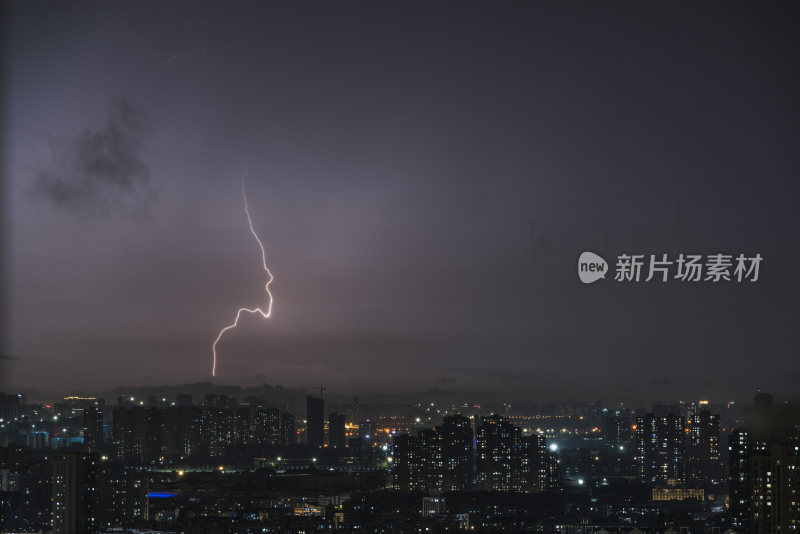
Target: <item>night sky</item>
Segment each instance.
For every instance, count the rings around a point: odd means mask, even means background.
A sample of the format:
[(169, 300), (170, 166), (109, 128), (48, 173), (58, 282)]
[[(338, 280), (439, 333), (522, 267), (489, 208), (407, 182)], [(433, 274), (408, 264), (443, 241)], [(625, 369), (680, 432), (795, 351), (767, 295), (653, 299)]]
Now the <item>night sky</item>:
[[(798, 394), (800, 382), (800, 220), (800, 36), (797, 4), (738, 3), (352, 2), (301, 3), (189, 2), (5, 2), (2, 142), (5, 207), (5, 322), (0, 388), (102, 391), (118, 385), (177, 384), (211, 379), (211, 343), (240, 307), (265, 305), (264, 272), (243, 210), (240, 181), (245, 171), (251, 214), (275, 280), (272, 318), (247, 317), (220, 342), (216, 382), (310, 387), (321, 383), (338, 392), (417, 391), (440, 389), (502, 390), (536, 399), (747, 399), (757, 386), (779, 394)], [(757, 283), (619, 283), (611, 277), (588, 286), (577, 280), (577, 257), (586, 249), (615, 262), (618, 253), (763, 255)]]

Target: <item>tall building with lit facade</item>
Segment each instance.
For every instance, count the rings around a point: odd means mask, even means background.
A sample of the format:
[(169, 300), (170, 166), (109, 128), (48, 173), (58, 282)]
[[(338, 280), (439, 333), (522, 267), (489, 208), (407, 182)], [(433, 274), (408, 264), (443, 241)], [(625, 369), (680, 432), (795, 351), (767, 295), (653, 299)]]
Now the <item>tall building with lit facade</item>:
[(112, 441), (114, 456), (117, 460), (145, 462), (162, 456), (162, 409), (137, 406), (129, 408), (116, 408), (113, 412), (112, 435)]
[(433, 492), (442, 491), (440, 482), (443, 477), (442, 471), (441, 440), (435, 429), (423, 429), (418, 431), (416, 436), (403, 435), (395, 437), (393, 441), (393, 487), (399, 491), (407, 492), (418, 491)]
[(255, 415), (255, 409), (248, 404), (242, 404), (233, 409), (234, 417), (233, 421), (234, 425), (232, 443), (236, 445), (247, 445), (254, 443), (255, 437), (254, 431)]
[(438, 492), (449, 491), (465, 491), (472, 487), (472, 460), (473, 444), (470, 420), (460, 415), (447, 416), (443, 424), (434, 428), (419, 430), (416, 436), (402, 435), (395, 437), (393, 441), (393, 488), (405, 492), (416, 491)]
[(745, 532), (800, 532), (800, 411), (787, 405), (774, 406), (771, 395), (759, 392), (755, 399), (753, 412), (746, 418), (745, 428), (736, 429), (729, 437), (728, 456), (731, 524)]
[(200, 439), (200, 413), (199, 409), (190, 405), (182, 405), (170, 406), (162, 411), (162, 441), (161, 445), (162, 455), (170, 458), (185, 459), (199, 455), (200, 451), (199, 443)]
[(629, 412), (626, 410), (618, 410), (615, 412), (604, 414), (601, 418), (601, 429), (604, 442), (617, 447), (621, 446), (624, 447), (628, 446), (631, 440), (631, 421)]
[(440, 483), (441, 491), (464, 491), (471, 488), (473, 477), (473, 435), (471, 420), (461, 415), (457, 414), (445, 417), (442, 425), (435, 427), (440, 437), (442, 472), (443, 476)]
[(441, 436), (435, 428), (418, 430), (416, 443), (418, 452), (415, 465), (416, 469), (413, 479), (418, 482), (418, 489), (422, 491), (435, 492), (440, 491), (443, 475), (442, 452)]
[[(182, 406), (174, 405), (158, 407), (133, 406), (115, 408), (113, 412), (112, 437), (112, 458), (117, 461), (146, 463), (162, 458), (183, 460), (191, 458), (220, 458), (231, 452), (233, 447), (244, 447), (253, 445), (276, 446), (282, 444), (281, 416), (278, 409), (255, 407), (249, 404), (237, 404), (235, 400), (226, 396), (208, 395), (200, 406)], [(288, 413), (285, 423), (288, 433), (286, 437), (287, 444), (294, 444), (296, 440), (293, 417)]]
[(722, 481), (723, 473), (723, 465), (719, 447), (720, 433), (719, 414), (713, 414), (708, 410), (701, 410), (691, 417), (689, 424), (690, 433), (689, 456), (686, 466), (686, 472), (687, 480), (699, 483), (718, 483)]
[(732, 525), (748, 532), (789, 532), (800, 531), (800, 441), (796, 438), (786, 440), (782, 443), (754, 438), (751, 433), (745, 430), (737, 430), (729, 437), (730, 507)]
[(510, 423), (507, 418), (496, 415), (483, 418), (482, 423), (477, 432), (477, 466), (476, 489), (487, 491), (501, 491), (510, 492), (515, 484), (519, 469), (519, 464), (515, 449), (518, 445), (521, 438), (521, 430)]
[(420, 485), (420, 481), (415, 475), (418, 469), (416, 464), (418, 455), (417, 441), (415, 436), (411, 436), (407, 434), (393, 436), (392, 443), (392, 456), (393, 460), (392, 479), (393, 489), (404, 492), (409, 492), (416, 491)]
[(547, 451), (547, 455), (545, 459), (547, 474), (547, 479), (546, 488), (549, 489), (554, 490), (559, 488), (561, 484), (561, 472), (559, 464), (558, 451)]
[(95, 484), (95, 456), (91, 454), (71, 453), (54, 455), (52, 462), (52, 478), (53, 534), (91, 534), (99, 532), (99, 527), (96, 514), (97, 508)]
[(523, 436), (521, 428), (510, 423), (507, 418), (496, 415), (483, 418), (477, 433), (477, 458), (476, 489), (488, 491), (523, 492), (535, 492), (547, 490), (549, 481), (549, 456), (546, 450), (544, 437), (537, 435)]
[(254, 415), (254, 434), (255, 442), (260, 445), (279, 445), (281, 436), (280, 429), (280, 413), (278, 409), (273, 407), (258, 407)]
[(227, 448), (231, 446), (234, 440), (235, 430), (235, 422), (233, 400), (226, 395), (219, 395), (208, 394), (204, 399), (201, 409), (200, 418), (201, 422), (200, 431), (201, 448), (209, 458), (217, 458), (223, 456)]
[(307, 419), (306, 440), (307, 445), (311, 447), (323, 447), (325, 439), (324, 427), (325, 423), (324, 418), (324, 400), (320, 398), (316, 398), (309, 395), (307, 399), (306, 421)]
[(286, 412), (280, 414), (280, 445), (285, 446), (294, 446), (297, 442), (297, 434), (295, 424), (295, 418), (293, 414)]
[(103, 405), (99, 402), (95, 402), (94, 404), (83, 409), (83, 427), (84, 449), (88, 452), (99, 452), (103, 446)]
[(359, 424), (359, 437), (363, 438), (367, 442), (371, 442), (375, 440), (377, 432), (377, 423), (371, 419), (362, 420)]
[(729, 498), (729, 507), (731, 518), (731, 523), (734, 528), (742, 528), (748, 523), (750, 514), (749, 475), (750, 441), (750, 432), (745, 429), (736, 429), (729, 437), (728, 444)]
[(521, 469), (522, 483), (520, 487), (520, 491), (531, 493), (545, 491), (558, 483), (557, 478), (557, 457), (555, 470), (550, 466), (550, 453), (547, 449), (545, 436), (536, 434), (521, 437)]
[(147, 497), (149, 486), (149, 473), (140, 469), (113, 462), (98, 462), (95, 467), (95, 474), (97, 501), (97, 510), (96, 514), (101, 531), (111, 527), (116, 527), (145, 519), (147, 514)]
[(748, 526), (750, 532), (800, 532), (800, 440), (795, 439), (784, 443), (771, 443), (767, 441), (756, 442), (751, 448), (748, 463), (748, 484), (751, 497)]
[(673, 413), (662, 416), (657, 416), (651, 413), (637, 417), (635, 426), (636, 446), (636, 453), (635, 460), (640, 480), (645, 483), (665, 483), (669, 480), (680, 482), (684, 482), (686, 428), (684, 418)]

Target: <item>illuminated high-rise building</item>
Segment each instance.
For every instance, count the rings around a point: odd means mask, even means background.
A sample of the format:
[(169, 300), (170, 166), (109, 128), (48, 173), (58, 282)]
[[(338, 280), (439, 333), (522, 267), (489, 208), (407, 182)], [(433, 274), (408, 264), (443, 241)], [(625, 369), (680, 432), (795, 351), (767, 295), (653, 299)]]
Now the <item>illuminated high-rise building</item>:
[(95, 466), (95, 456), (91, 454), (70, 453), (54, 455), (52, 462), (52, 470), (53, 534), (91, 534), (99, 532), (99, 526), (96, 515)]
[(259, 407), (254, 416), (254, 434), (255, 442), (260, 445), (269, 445), (274, 446), (280, 444), (280, 413), (278, 409), (273, 407), (267, 408)]
[(243, 404), (234, 409), (234, 426), (233, 443), (237, 445), (248, 445), (254, 442), (255, 438), (255, 413), (253, 408), (247, 404)]
[(96, 512), (99, 524), (101, 530), (145, 519), (147, 511), (147, 497), (149, 486), (149, 476), (147, 472), (137, 468), (113, 462), (98, 462), (95, 467), (95, 477), (97, 501), (98, 505)]
[(745, 532), (800, 532), (800, 456), (800, 410), (790, 405), (773, 405), (772, 395), (759, 392), (754, 399), (754, 408), (747, 419), (745, 428), (736, 429), (729, 438), (729, 452), (728, 456), (731, 522), (733, 526)]
[(543, 437), (538, 435), (523, 436), (521, 428), (510, 423), (507, 418), (497, 415), (483, 418), (477, 433), (477, 456), (476, 489), (487, 491), (525, 492), (527, 493), (547, 490), (549, 479), (549, 457)]
[(631, 424), (630, 415), (627, 410), (619, 410), (617, 411), (603, 415), (601, 419), (601, 429), (604, 442), (612, 446), (622, 446), (623, 448), (629, 445), (631, 440)]
[(750, 515), (750, 476), (749, 469), (751, 433), (746, 429), (737, 429), (729, 436), (728, 455), (729, 485), (730, 496), (728, 500), (732, 526), (736, 528), (742, 528), (748, 524)]
[(103, 405), (99, 402), (95, 402), (94, 404), (83, 409), (83, 427), (84, 449), (88, 452), (99, 452), (103, 446)]
[(637, 417), (635, 426), (636, 444), (636, 453), (635, 460), (640, 479), (644, 483), (665, 483), (670, 480), (683, 483), (684, 477), (685, 449), (685, 419), (673, 413), (658, 417), (651, 412), (642, 416)]
[(423, 429), (418, 431), (416, 436), (400, 435), (393, 438), (393, 487), (400, 491), (421, 491), (436, 492), (468, 490), (472, 485), (472, 450), (472, 433), (470, 420), (460, 415), (446, 416), (443, 424), (431, 429)]
[(751, 448), (748, 463), (750, 496), (751, 496), (748, 527), (750, 532), (785, 532), (800, 531), (800, 440), (795, 439), (782, 443), (756, 442)]
[(518, 448), (521, 437), (521, 429), (510, 423), (507, 418), (497, 415), (493, 415), (489, 417), (484, 417), (477, 433), (477, 462), (476, 489), (487, 491), (502, 491), (507, 492), (514, 491), (515, 486), (519, 483), (520, 468), (519, 461)]
[(280, 431), (281, 435), (280, 444), (283, 446), (294, 446), (297, 442), (297, 434), (295, 424), (295, 418), (293, 414), (285, 412), (280, 415)]
[(435, 427), (440, 437), (441, 457), (441, 475), (439, 485), (441, 491), (465, 491), (471, 488), (473, 476), (473, 433), (470, 419), (458, 414), (444, 417), (443, 424)]
[(435, 429), (423, 429), (418, 431), (416, 436), (402, 435), (393, 437), (393, 486), (396, 490), (406, 492), (420, 491), (433, 492), (440, 491), (441, 461), (441, 454), (440, 437)]
[(413, 477), (415, 469), (413, 465), (416, 454), (416, 440), (407, 434), (393, 436), (392, 443), (392, 454), (393, 460), (392, 477), (393, 489), (398, 491), (407, 492), (415, 491), (417, 484)]
[(162, 456), (162, 411), (157, 408), (146, 408), (142, 406), (136, 406), (131, 408), (117, 408), (113, 411), (112, 440), (114, 456), (117, 460), (124, 461), (134, 460), (144, 462)]
[(180, 459), (185, 459), (199, 455), (200, 451), (200, 412), (197, 407), (182, 405), (184, 406), (171, 406), (162, 411), (161, 417), (162, 431), (162, 441), (161, 448), (163, 456)]
[(555, 472), (551, 472), (550, 461), (550, 453), (547, 449), (546, 440), (544, 436), (536, 434), (528, 436), (522, 436), (520, 442), (520, 451), (521, 455), (520, 464), (520, 469), (521, 483), (518, 490), (529, 493), (546, 491), (551, 485), (551, 477), (555, 476)]
[(689, 424), (690, 432), (690, 453), (687, 463), (686, 477), (698, 483), (721, 483), (723, 468), (719, 447), (720, 429), (718, 414), (713, 414), (707, 410), (701, 410), (692, 417)]
[(206, 396), (203, 402), (200, 417), (201, 421), (200, 430), (201, 446), (207, 453), (208, 457), (215, 458), (223, 456), (227, 448), (232, 445), (234, 436), (234, 412), (233, 407), (234, 401), (226, 395), (215, 395), (211, 394)]
[(377, 425), (375, 421), (368, 419), (366, 420), (362, 420), (359, 424), (359, 437), (363, 438), (367, 443), (375, 441), (376, 437)]

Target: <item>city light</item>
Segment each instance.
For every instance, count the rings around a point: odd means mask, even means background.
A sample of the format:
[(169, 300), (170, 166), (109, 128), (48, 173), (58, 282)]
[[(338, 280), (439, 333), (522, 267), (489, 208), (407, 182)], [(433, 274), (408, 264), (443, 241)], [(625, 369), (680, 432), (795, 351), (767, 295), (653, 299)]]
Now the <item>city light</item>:
[(800, 3), (604, 3), (583, 9), (568, 2), (428, 2), (300, 5), (268, 2), (31, 2), (5, 1), (0, 26), (0, 183), (0, 267), (0, 351), (0, 532), (67, 534), (288, 533), (436, 534), (534, 532), (553, 534), (800, 533), (800, 401), (797, 207), (800, 190)]

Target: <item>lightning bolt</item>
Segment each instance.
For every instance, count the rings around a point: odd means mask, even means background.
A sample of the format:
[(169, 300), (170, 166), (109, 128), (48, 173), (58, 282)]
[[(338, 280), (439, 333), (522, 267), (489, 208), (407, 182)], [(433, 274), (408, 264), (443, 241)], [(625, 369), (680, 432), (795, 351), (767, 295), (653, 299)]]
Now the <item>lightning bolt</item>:
[(216, 346), (226, 332), (231, 329), (237, 326), (242, 313), (254, 314), (259, 313), (264, 319), (268, 319), (271, 315), (273, 300), (269, 287), (274, 278), (266, 264), (265, 251), (263, 244), (258, 235), (254, 229), (248, 205), (245, 187), (245, 179), (249, 171), (246, 170), (241, 182), (245, 213), (248, 221), (250, 232), (258, 244), (261, 252), (262, 266), (267, 276), (267, 281), (264, 287), (267, 297), (267, 301), (266, 312), (261, 308), (241, 308), (237, 311), (235, 321), (221, 330), (213, 343), (212, 348), (213, 355), (212, 376), (215, 376), (217, 359)]

